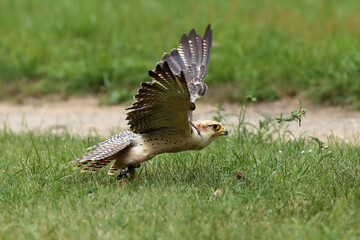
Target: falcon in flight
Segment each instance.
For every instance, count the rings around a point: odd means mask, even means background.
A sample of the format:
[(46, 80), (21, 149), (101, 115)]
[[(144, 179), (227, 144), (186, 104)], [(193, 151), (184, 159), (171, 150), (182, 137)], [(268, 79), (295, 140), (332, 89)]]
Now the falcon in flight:
[(207, 72), (212, 42), (212, 31), (209, 24), (203, 37), (197, 34), (193, 28), (188, 35), (183, 34), (180, 40), (178, 48), (164, 54), (161, 60), (156, 66), (155, 70), (148, 73), (152, 81), (143, 83), (134, 97), (135, 101), (128, 109), (126, 120), (128, 120), (129, 130), (118, 133), (106, 140), (88, 148), (89, 152), (67, 164), (77, 164), (76, 168), (84, 168), (81, 170), (94, 172), (113, 162), (108, 174), (113, 174), (120, 170), (118, 177), (119, 183), (124, 183), (128, 172), (132, 180), (136, 178), (135, 168), (139, 167), (141, 163), (148, 160), (161, 153), (170, 153), (191, 150), (199, 150), (207, 146), (218, 136), (227, 135), (228, 131), (218, 122), (210, 120), (192, 121), (192, 113), (195, 109), (195, 100), (203, 96), (207, 90), (207, 85), (203, 81)]

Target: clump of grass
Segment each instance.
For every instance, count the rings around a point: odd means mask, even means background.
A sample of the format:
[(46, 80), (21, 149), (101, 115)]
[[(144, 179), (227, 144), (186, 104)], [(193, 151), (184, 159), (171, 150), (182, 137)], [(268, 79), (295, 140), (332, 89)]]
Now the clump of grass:
[[(302, 118), (306, 114), (306, 110), (302, 108), (301, 101), (299, 100), (300, 105), (299, 109), (295, 110), (288, 115), (284, 116), (281, 113), (280, 116), (273, 119), (271, 118), (266, 118), (265, 121), (260, 121), (259, 124), (259, 128), (257, 128), (258, 132), (257, 135), (257, 139), (253, 146), (250, 149), (247, 154), (248, 159), (253, 152), (255, 148), (260, 142), (263, 138), (265, 134), (269, 132), (270, 129), (276, 125), (280, 125), (286, 122), (290, 122), (297, 121), (300, 127)], [(239, 129), (242, 123), (240, 121), (239, 125)]]

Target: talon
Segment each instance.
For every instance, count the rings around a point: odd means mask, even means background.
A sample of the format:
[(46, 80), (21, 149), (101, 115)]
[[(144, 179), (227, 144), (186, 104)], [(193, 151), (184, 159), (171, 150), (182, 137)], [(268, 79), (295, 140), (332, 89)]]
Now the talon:
[(118, 182), (119, 181), (123, 179), (126, 179), (127, 177), (127, 175), (125, 174), (119, 174), (117, 177)]
[(122, 169), (120, 173), (117, 177), (118, 182), (119, 181), (125, 178), (126, 180), (127, 176), (128, 170), (124, 169)]
[(127, 169), (122, 169), (117, 177), (118, 182), (120, 187), (124, 185), (127, 181), (126, 181), (128, 177), (127, 175), (129, 172), (130, 176), (130, 180), (135, 180), (136, 178), (136, 173), (135, 169), (140, 167), (141, 165), (142, 164), (138, 164), (133, 166), (128, 166)]
[(124, 186), (127, 182), (126, 178), (127, 179), (126, 177), (123, 177), (119, 179), (118, 182), (119, 187), (120, 187)]
[(127, 180), (126, 182), (128, 170), (124, 169), (123, 169), (117, 177), (118, 182), (119, 186), (120, 187), (121, 187), (126, 184)]

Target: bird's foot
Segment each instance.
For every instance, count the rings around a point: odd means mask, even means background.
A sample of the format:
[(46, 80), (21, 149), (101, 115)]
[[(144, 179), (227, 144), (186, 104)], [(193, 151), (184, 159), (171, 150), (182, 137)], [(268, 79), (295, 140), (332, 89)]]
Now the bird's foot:
[(127, 180), (127, 176), (128, 170), (124, 169), (123, 169), (117, 177), (118, 182), (119, 186), (120, 187), (121, 187), (126, 184)]
[(127, 175), (129, 172), (130, 176), (130, 180), (132, 181), (136, 179), (137, 175), (136, 176), (136, 171), (135, 169), (140, 167), (142, 165), (140, 164), (132, 166), (130, 166), (127, 167), (127, 169), (122, 169), (120, 173), (117, 177), (118, 182), (120, 187), (126, 184), (128, 176)]

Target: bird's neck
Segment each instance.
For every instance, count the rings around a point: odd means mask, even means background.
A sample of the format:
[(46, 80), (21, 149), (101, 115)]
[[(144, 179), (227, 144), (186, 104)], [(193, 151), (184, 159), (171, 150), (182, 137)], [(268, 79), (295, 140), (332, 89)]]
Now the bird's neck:
[(200, 124), (196, 122), (190, 122), (191, 132), (191, 136), (190, 140), (193, 144), (196, 147), (193, 149), (198, 149), (198, 150), (203, 148), (210, 144), (214, 139), (209, 136), (202, 128)]

